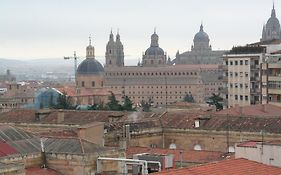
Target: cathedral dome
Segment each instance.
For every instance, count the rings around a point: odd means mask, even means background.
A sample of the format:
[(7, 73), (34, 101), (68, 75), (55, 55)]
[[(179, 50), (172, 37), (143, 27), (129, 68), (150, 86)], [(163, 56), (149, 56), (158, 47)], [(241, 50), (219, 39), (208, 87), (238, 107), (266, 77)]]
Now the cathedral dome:
[(89, 59), (85, 59), (82, 63), (81, 62), (77, 69), (77, 74), (100, 74), (104, 72), (104, 69), (101, 63), (100, 63), (95, 59), (91, 58), (87, 58)]
[(209, 37), (207, 33), (205, 31), (204, 33), (203, 26), (201, 23), (200, 30), (198, 33), (197, 32), (194, 38), (194, 42), (209, 42)]
[(152, 47), (150, 47), (145, 51), (145, 55), (164, 55), (164, 52), (162, 48), (158, 47), (150, 46)]

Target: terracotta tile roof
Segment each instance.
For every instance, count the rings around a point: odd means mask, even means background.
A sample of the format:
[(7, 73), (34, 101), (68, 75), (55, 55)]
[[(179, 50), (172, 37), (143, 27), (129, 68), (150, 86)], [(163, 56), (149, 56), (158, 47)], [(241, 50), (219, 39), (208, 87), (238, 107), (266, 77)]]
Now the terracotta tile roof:
[(182, 152), (182, 157), (184, 162), (201, 163), (205, 163), (209, 162), (222, 160), (226, 158), (226, 157), (225, 153), (221, 152), (211, 151), (197, 151), (191, 150), (171, 149), (152, 148), (140, 147), (130, 147), (126, 150), (126, 154), (128, 158), (132, 158), (134, 153), (135, 154), (146, 153), (152, 154), (165, 155), (173, 154), (174, 156), (174, 161), (180, 161), (180, 152)]
[(26, 175), (62, 175), (62, 174), (54, 170), (47, 168), (46, 169), (38, 167), (30, 167), (32, 168), (27, 168), (26, 171)]
[(189, 168), (185, 168), (173, 170), (165, 171), (157, 173), (152, 174), (155, 175), (280, 175), (281, 173), (281, 168), (270, 166), (256, 162), (247, 160), (242, 158), (240, 159), (236, 159), (224, 160), (219, 162), (206, 164), (207, 165), (202, 165)]
[(0, 157), (8, 156), (9, 155), (16, 154), (18, 153), (17, 150), (16, 150), (8, 144), (3, 142), (0, 142)]
[[(151, 112), (134, 112), (112, 111), (86, 111), (64, 110), (64, 121), (59, 124), (74, 125), (82, 125), (95, 122), (105, 122), (105, 128), (109, 131), (117, 129), (121, 129), (123, 124), (130, 124), (131, 131), (137, 131), (143, 128), (160, 127), (159, 116)], [(57, 124), (57, 119), (59, 110), (51, 110), (43, 111), (46, 115), (40, 119), (40, 121), (35, 119), (36, 110), (18, 109), (14, 110), (0, 114), (0, 123), (30, 123), (35, 124), (33, 123), (44, 124)], [(111, 118), (114, 118), (114, 122), (110, 121)], [(76, 134), (74, 133), (65, 133), (68, 134)]]
[(257, 143), (261, 143), (261, 141), (245, 141), (247, 142), (243, 142), (239, 144), (236, 145), (239, 147), (247, 147), (256, 148), (257, 147)]
[(260, 117), (271, 116), (281, 116), (281, 107), (269, 104), (265, 104), (261, 105), (261, 104), (259, 105), (253, 105), (241, 107), (237, 106), (238, 107), (227, 108), (227, 109), (216, 112), (215, 115), (222, 115), (239, 116), (256, 116)]

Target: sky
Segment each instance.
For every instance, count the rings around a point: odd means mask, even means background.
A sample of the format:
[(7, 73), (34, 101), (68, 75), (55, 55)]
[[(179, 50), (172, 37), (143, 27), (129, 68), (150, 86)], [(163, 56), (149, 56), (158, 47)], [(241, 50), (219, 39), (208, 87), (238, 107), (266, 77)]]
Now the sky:
[[(0, 0), (0, 58), (17, 59), (25, 60), (29, 59), (52, 58), (56, 59), (72, 55), (75, 50), (80, 57), (85, 56), (85, 48), (88, 44), (88, 38), (91, 34), (97, 57), (104, 58), (106, 44), (108, 40), (111, 27), (114, 34), (119, 30), (124, 47), (125, 59), (137, 59), (141, 58), (142, 54), (150, 45), (150, 37), (153, 32), (155, 27), (158, 35), (160, 47), (164, 49), (172, 59), (178, 50), (182, 52), (190, 50), (193, 40), (194, 35), (198, 32), (201, 22), (203, 23), (205, 32), (208, 33), (213, 50), (219, 49), (223, 49), (227, 50), (236, 45), (244, 45), (252, 42), (256, 42), (261, 38), (262, 26), (270, 17), (273, 1), (267, 0), (172, 0)], [(274, 0), (277, 17), (281, 20), (281, 0)]]

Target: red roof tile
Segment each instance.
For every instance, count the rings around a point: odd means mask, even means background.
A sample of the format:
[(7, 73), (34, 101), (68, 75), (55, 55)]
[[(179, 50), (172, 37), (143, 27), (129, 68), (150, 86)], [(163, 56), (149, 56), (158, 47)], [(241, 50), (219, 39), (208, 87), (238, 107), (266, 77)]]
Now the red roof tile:
[(226, 160), (214, 163), (187, 168), (172, 170), (155, 173), (152, 175), (280, 175), (281, 173), (281, 168), (270, 166), (256, 162), (247, 160), (242, 158), (240, 159), (234, 159)]
[(241, 147), (249, 147), (256, 148), (257, 147), (257, 143), (261, 143), (261, 141), (248, 141), (241, 143), (236, 146)]
[(281, 116), (281, 107), (269, 104), (264, 104), (262, 105), (253, 105), (241, 107), (239, 106), (226, 109), (216, 112), (215, 115), (221, 115), (238, 116), (254, 116), (258, 117), (275, 116)]
[(0, 142), (0, 157), (9, 156), (7, 155), (17, 154), (18, 152), (12, 147), (8, 144), (3, 142)]

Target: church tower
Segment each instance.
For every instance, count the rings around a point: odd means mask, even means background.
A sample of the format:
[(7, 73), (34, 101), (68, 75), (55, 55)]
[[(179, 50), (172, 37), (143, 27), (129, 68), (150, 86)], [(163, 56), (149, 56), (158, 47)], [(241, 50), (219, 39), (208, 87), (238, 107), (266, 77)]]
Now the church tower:
[(273, 3), (273, 7), (271, 12), (271, 16), (268, 20), (266, 24), (266, 25), (263, 26), (262, 36), (261, 41), (267, 41), (277, 39), (281, 39), (281, 33), (280, 24), (278, 18), (277, 19), (274, 5)]
[(109, 40), (106, 46), (106, 51), (105, 55), (106, 59), (106, 67), (120, 67), (124, 66), (124, 56), (123, 45), (120, 39), (120, 36), (119, 31), (116, 36), (116, 41), (114, 41), (114, 36), (112, 32), (112, 30), (109, 37)]
[(86, 58), (89, 59), (94, 59), (95, 57), (95, 48), (92, 46), (91, 41), (91, 37), (89, 37), (89, 44), (86, 48)]
[(163, 50), (163, 49), (159, 47), (159, 42), (158, 44), (159, 39), (158, 34), (157, 36), (155, 29), (154, 32), (151, 36), (151, 42), (150, 47), (146, 50), (144, 56), (143, 54), (142, 62), (142, 66), (161, 66), (166, 65), (167, 60), (166, 55)]
[(115, 42), (116, 46), (116, 54), (117, 66), (122, 67), (124, 66), (124, 52), (123, 45), (120, 39), (120, 35), (118, 30), (116, 37), (116, 44)]

